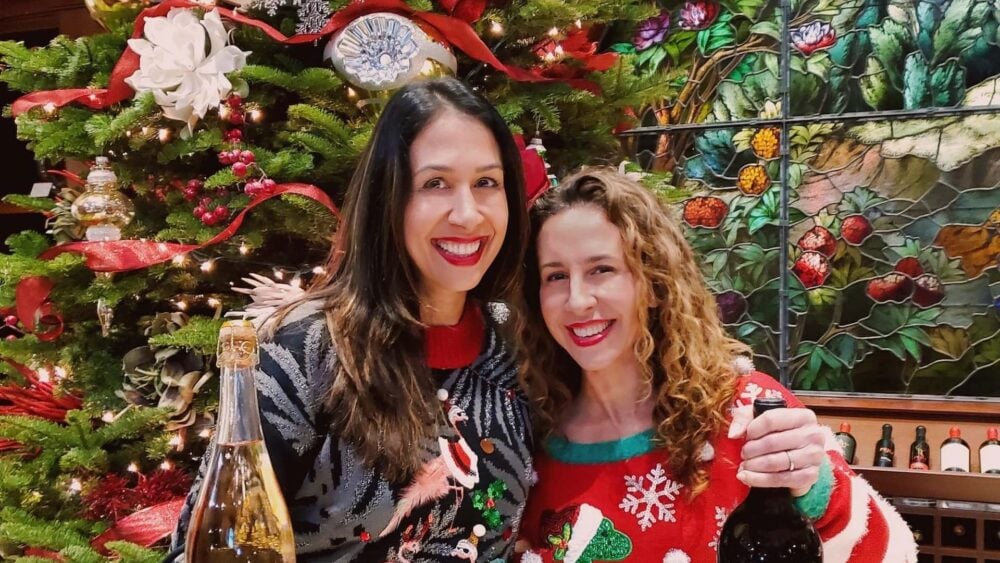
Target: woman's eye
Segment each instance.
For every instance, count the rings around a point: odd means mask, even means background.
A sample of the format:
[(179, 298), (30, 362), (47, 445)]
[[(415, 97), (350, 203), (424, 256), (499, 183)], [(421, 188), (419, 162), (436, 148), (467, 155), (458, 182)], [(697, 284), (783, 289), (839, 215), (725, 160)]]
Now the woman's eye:
[(429, 190), (440, 189), (446, 187), (446, 185), (443, 180), (444, 179), (438, 178), (434, 178), (424, 183), (423, 189), (431, 189)]
[(476, 186), (480, 188), (495, 188), (500, 186), (500, 183), (493, 179), (488, 177), (484, 177), (477, 182)]
[(593, 272), (596, 274), (611, 273), (615, 271), (614, 267), (608, 266), (598, 266), (594, 268)]
[(546, 276), (545, 279), (546, 282), (551, 282), (566, 279), (566, 274), (559, 272), (555, 273), (552, 273)]

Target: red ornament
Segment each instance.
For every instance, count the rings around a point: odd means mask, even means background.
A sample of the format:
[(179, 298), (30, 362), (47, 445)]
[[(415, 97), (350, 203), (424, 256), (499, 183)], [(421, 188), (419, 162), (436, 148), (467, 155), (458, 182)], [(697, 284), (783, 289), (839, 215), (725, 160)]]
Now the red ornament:
[(232, 152), (227, 151), (223, 151), (219, 153), (218, 158), (220, 164), (226, 165), (233, 164), (234, 160)]
[(240, 153), (239, 158), (240, 162), (247, 164), (252, 164), (255, 160), (255, 154), (251, 151), (245, 150)]
[(262, 191), (267, 195), (272, 194), (276, 188), (277, 185), (275, 181), (269, 178), (264, 178), (260, 183)]
[(363, 531), (360, 533), (360, 537), (361, 541), (368, 543), (371, 539), (371, 534), (367, 531)]
[(247, 173), (247, 165), (242, 162), (237, 162), (232, 165), (232, 170), (235, 176), (240, 178), (244, 177)]
[(242, 107), (243, 100), (241, 96), (237, 94), (233, 93), (228, 96), (226, 102), (232, 109), (238, 109)]
[(229, 113), (228, 122), (233, 125), (242, 125), (245, 123), (245, 119), (244, 115), (241, 110), (235, 110)]
[(236, 143), (242, 140), (243, 132), (239, 129), (234, 128), (226, 131), (224, 136), (225, 140), (229, 142)]
[(199, 205), (194, 208), (193, 213), (194, 216), (200, 218), (205, 215), (207, 209), (203, 206)]

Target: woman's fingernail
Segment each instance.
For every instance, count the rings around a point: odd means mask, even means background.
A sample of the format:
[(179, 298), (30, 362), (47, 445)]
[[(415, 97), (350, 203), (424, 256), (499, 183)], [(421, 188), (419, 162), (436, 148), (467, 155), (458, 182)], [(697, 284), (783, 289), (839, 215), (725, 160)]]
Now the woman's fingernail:
[(745, 429), (744, 425), (739, 423), (735, 423), (730, 426), (728, 437), (731, 438), (736, 438), (742, 435)]
[(738, 480), (746, 484), (746, 475), (747, 475), (745, 471), (739, 471), (736, 476)]

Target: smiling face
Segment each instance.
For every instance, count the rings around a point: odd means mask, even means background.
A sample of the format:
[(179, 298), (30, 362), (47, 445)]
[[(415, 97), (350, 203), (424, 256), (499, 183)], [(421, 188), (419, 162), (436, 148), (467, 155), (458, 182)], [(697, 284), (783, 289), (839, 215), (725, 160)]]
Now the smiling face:
[(413, 186), (404, 214), (405, 247), (420, 276), (419, 289), (422, 299), (432, 303), (447, 295), (468, 292), (477, 286), (501, 249), (507, 228), (508, 211), (500, 149), (491, 131), (479, 121), (462, 113), (446, 110), (429, 122), (413, 141), (409, 156)]
[(540, 279), (540, 307), (547, 329), (556, 341), (586, 373), (635, 367), (634, 345), (639, 333), (637, 281), (627, 265), (620, 232), (607, 218), (602, 210), (592, 205), (578, 205), (565, 210), (548, 219), (541, 228), (537, 242)]

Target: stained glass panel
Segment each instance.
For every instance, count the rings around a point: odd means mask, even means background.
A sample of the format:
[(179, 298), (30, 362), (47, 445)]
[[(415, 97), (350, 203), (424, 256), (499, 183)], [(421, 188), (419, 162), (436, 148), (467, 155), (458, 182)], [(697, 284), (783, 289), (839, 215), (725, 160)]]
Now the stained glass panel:
[(642, 127), (630, 132), (636, 159), (646, 170), (664, 173), (692, 242), (703, 258), (705, 278), (717, 297), (721, 315), (733, 333), (754, 346), (759, 368), (778, 374), (795, 389), (1000, 397), (1000, 35), (1000, 8), (985, 0), (863, 2), (813, 0), (790, 3), (786, 26), (777, 2), (683, 2), (671, 12), (682, 23), (697, 8), (713, 17), (680, 50), (663, 102), (641, 113)]

